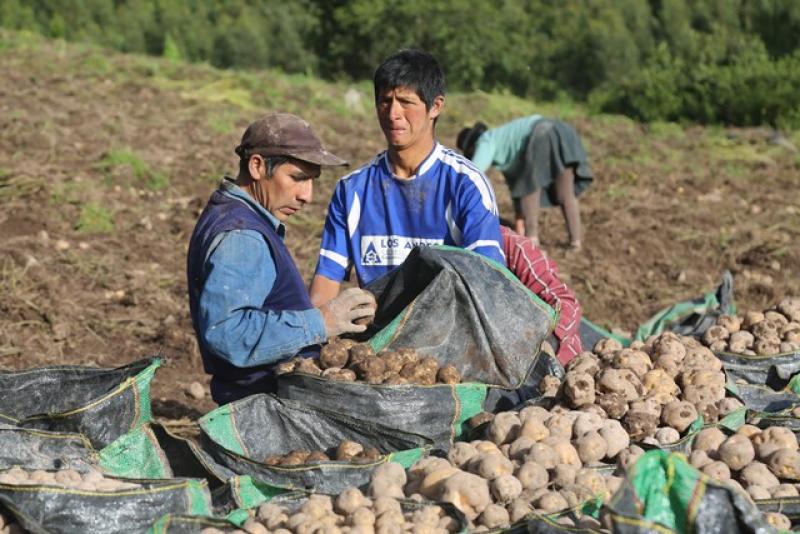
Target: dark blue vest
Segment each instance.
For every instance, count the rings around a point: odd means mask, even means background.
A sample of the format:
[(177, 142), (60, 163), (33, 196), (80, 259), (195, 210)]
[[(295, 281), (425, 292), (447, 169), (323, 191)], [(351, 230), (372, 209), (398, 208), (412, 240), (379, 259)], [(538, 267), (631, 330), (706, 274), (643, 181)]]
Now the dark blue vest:
[[(260, 232), (268, 244), (275, 264), (277, 276), (273, 287), (261, 306), (263, 311), (292, 310), (304, 310), (313, 308), (305, 285), (286, 246), (271, 224), (241, 201), (231, 198), (218, 190), (214, 192), (196, 225), (190, 242), (187, 260), (187, 268), (190, 310), (202, 357), (205, 371), (212, 375), (211, 388), (212, 398), (220, 405), (252, 394), (276, 391), (275, 376), (271, 365), (242, 368), (233, 365), (209, 349), (199, 335), (198, 322), (198, 303), (206, 278), (204, 265), (210, 246), (217, 235), (231, 230), (244, 229)], [(318, 356), (319, 345), (304, 348), (299, 354), (306, 356)]]

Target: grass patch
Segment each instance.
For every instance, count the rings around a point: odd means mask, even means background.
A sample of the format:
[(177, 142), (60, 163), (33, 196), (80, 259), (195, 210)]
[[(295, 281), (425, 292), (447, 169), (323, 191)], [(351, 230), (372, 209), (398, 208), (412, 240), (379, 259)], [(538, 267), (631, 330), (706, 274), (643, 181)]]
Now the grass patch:
[(111, 233), (114, 229), (114, 224), (112, 214), (108, 209), (93, 202), (90, 202), (82, 206), (79, 218), (75, 226), (77, 232), (89, 234), (96, 234)]
[(98, 167), (104, 175), (106, 181), (109, 185), (117, 182), (116, 177), (125, 173), (131, 173), (138, 184), (145, 187), (150, 190), (157, 191), (164, 189), (169, 186), (170, 182), (169, 176), (160, 171), (154, 170), (140, 157), (136, 153), (129, 149), (115, 149), (108, 152), (99, 162)]

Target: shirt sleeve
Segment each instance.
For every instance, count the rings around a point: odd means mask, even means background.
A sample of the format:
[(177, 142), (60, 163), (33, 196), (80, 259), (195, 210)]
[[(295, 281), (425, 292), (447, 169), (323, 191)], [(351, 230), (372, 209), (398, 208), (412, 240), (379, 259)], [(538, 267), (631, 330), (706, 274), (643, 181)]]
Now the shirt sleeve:
[[(340, 281), (344, 280), (350, 267), (353, 262), (350, 251), (349, 235), (347, 225), (346, 190), (341, 180), (337, 185), (328, 207), (328, 214), (325, 221), (316, 273), (335, 281)], [(352, 209), (360, 209), (355, 204)]]
[(275, 363), (294, 355), (305, 347), (321, 343), (326, 339), (324, 324), (320, 311), (315, 308), (297, 311), (264, 311), (260, 308), (276, 281), (276, 269), (270, 248), (259, 233), (249, 230), (233, 230), (224, 234), (206, 260), (207, 277), (199, 299), (199, 335), (210, 351), (238, 367), (247, 367)]
[(553, 308), (560, 308), (560, 315), (554, 334), (559, 343), (557, 355), (561, 363), (566, 363), (582, 351), (579, 329), (582, 312), (580, 304), (571, 289), (561, 280), (556, 263), (542, 253), (541, 249), (535, 247), (528, 238), (516, 234), (505, 228), (502, 228), (504, 244), (509, 269), (534, 293)]
[(468, 250), (472, 250), (505, 265), (505, 257), (503, 251), (499, 225), (498, 210), (493, 189), (489, 181), (484, 174), (470, 170), (462, 179), (457, 200), (458, 212), (455, 219), (462, 233), (461, 246)]
[(485, 172), (493, 164), (494, 152), (494, 148), (492, 143), (488, 141), (485, 135), (482, 135), (476, 143), (475, 150), (471, 161), (481, 172)]

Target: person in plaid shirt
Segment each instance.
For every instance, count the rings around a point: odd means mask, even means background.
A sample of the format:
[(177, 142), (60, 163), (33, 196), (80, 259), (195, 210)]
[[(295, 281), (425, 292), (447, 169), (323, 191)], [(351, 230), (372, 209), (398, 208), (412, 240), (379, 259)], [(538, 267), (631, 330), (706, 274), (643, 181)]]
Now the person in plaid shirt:
[(502, 242), (507, 266), (525, 286), (540, 298), (554, 308), (560, 307), (560, 317), (554, 333), (559, 345), (556, 349), (557, 357), (562, 364), (566, 364), (583, 350), (579, 333), (579, 327), (582, 313), (580, 304), (571, 289), (560, 279), (556, 263), (545, 255), (529, 238), (516, 233), (508, 227), (501, 225)]

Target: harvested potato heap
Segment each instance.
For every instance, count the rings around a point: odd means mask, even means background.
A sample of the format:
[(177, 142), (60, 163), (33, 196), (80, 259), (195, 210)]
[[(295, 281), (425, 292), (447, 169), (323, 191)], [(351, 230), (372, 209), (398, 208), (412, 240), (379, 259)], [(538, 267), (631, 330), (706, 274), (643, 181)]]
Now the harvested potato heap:
[(435, 358), (428, 356), (422, 357), (412, 348), (401, 348), (396, 351), (383, 351), (376, 355), (368, 344), (357, 343), (349, 339), (333, 340), (322, 348), (319, 360), (304, 358), (296, 358), (278, 365), (278, 374), (300, 372), (348, 382), (359, 380), (371, 384), (401, 385), (406, 384), (431, 385), (436, 383), (455, 384), (461, 382), (461, 375), (453, 365), (440, 366)]
[(782, 299), (775, 307), (762, 311), (749, 311), (740, 316), (723, 315), (718, 318), (715, 325), (709, 328), (704, 334), (702, 340), (712, 351), (751, 355), (773, 355), (794, 352), (800, 350), (800, 297)]
[(604, 476), (592, 466), (630, 456), (628, 435), (618, 421), (605, 419), (596, 413), (558, 409), (550, 412), (541, 407), (528, 407), (519, 412), (503, 412), (496, 415), (486, 430), (486, 440), (454, 443), (446, 459), (434, 457), (422, 459), (410, 468), (405, 483), (393, 488), (393, 492), (407, 496), (451, 503), (464, 513), (480, 530), (499, 528), (516, 522), (532, 512), (551, 513), (570, 508), (596, 495), (607, 499), (617, 488), (623, 479), (615, 476)]
[[(800, 453), (796, 436), (789, 428), (774, 426), (762, 429), (752, 425), (744, 425), (730, 437), (717, 428), (707, 428), (698, 433), (693, 441), (690, 463), (705, 474), (747, 494), (753, 500), (795, 497), (800, 496)], [(782, 514), (766, 514), (768, 522), (787, 531), (790, 526), (789, 520)]]
[[(350, 488), (335, 497), (312, 494), (294, 513), (288, 507), (272, 503), (261, 504), (254, 516), (242, 525), (243, 532), (254, 534), (279, 533), (283, 534), (321, 532), (328, 534), (346, 533), (359, 534), (390, 534), (408, 532), (419, 534), (445, 534), (456, 532), (459, 526), (456, 519), (447, 515), (441, 507), (435, 505), (423, 506), (416, 510), (404, 512), (399, 501), (393, 496), (370, 493), (369, 498), (356, 488)], [(218, 534), (220, 530), (210, 528), (202, 530), (202, 534)]]
[(41, 485), (54, 486), (87, 491), (110, 492), (125, 489), (138, 488), (136, 484), (111, 478), (107, 478), (97, 471), (92, 471), (83, 474), (71, 469), (67, 469), (56, 471), (32, 470), (26, 470), (19, 467), (13, 467), (0, 473), (0, 483), (12, 485)]
[(631, 439), (655, 445), (673, 443), (686, 431), (700, 413), (706, 422), (716, 422), (723, 416), (743, 406), (736, 398), (726, 398), (725, 377), (721, 362), (711, 350), (692, 338), (668, 332), (650, 338), (645, 342), (633, 342), (630, 347), (624, 348), (614, 339), (601, 340), (594, 348), (594, 352), (584, 352), (568, 363), (563, 385), (556, 377), (548, 376), (540, 383), (540, 389), (545, 396), (557, 397), (559, 404), (586, 411), (593, 411), (604, 417), (621, 421)]
[(266, 465), (285, 466), (307, 465), (315, 463), (333, 461), (341, 461), (359, 463), (367, 463), (375, 461), (383, 455), (375, 447), (366, 447), (356, 442), (349, 440), (344, 440), (336, 447), (326, 452), (318, 451), (294, 450), (284, 455), (273, 455), (268, 457), (265, 461)]

